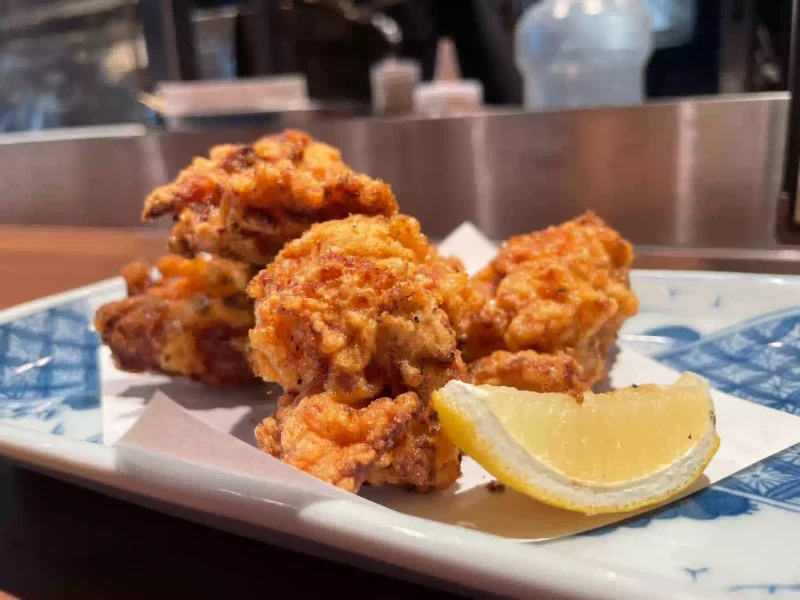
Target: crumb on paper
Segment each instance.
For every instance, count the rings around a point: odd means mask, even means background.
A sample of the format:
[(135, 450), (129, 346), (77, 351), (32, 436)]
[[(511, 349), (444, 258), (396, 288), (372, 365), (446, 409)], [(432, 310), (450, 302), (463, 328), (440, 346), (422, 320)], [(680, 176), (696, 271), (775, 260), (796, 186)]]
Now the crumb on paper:
[(486, 489), (491, 493), (503, 493), (506, 489), (506, 485), (496, 480), (494, 480), (486, 484)]

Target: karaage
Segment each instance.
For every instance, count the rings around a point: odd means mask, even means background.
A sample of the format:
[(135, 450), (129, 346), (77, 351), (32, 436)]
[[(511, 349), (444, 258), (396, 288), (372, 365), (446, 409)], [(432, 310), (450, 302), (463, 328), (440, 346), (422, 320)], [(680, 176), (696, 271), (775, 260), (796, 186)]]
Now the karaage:
[(190, 259), (169, 255), (159, 259), (156, 278), (151, 265), (140, 262), (129, 265), (123, 271), (128, 291), (128, 298), (103, 305), (96, 313), (94, 324), (103, 342), (110, 348), (114, 362), (122, 370), (133, 372), (157, 371), (184, 376), (210, 384), (243, 384), (257, 381), (248, 362), (248, 332), (254, 321), (253, 306), (245, 291), (252, 272), (249, 266), (223, 259), (200, 256)]
[[(574, 358), (580, 368), (579, 378), (583, 385), (590, 386), (605, 377), (607, 355), (623, 322), (637, 312), (637, 299), (629, 284), (629, 271), (633, 256), (631, 245), (593, 213), (589, 212), (577, 219), (537, 232), (512, 238), (504, 245), (489, 265), (472, 279), (471, 285), (484, 299), (483, 307), (467, 316), (460, 324), (460, 340), (465, 359), (472, 362), (498, 351), (519, 352), (529, 350), (544, 354), (563, 352)], [(486, 375), (487, 361), (474, 363), (472, 370), (479, 379), (502, 381), (501, 373), (507, 373), (510, 382), (524, 383), (528, 376), (519, 378), (520, 370), (507, 355), (500, 355), (501, 370), (495, 364), (491, 378)], [(523, 355), (527, 362), (532, 355)]]
[[(251, 281), (248, 291), (256, 301), (256, 324), (250, 333), (254, 371), (267, 381), (277, 383), (297, 398), (292, 406), (267, 419), (259, 428), (258, 441), (270, 454), (291, 458), (293, 464), (348, 489), (367, 481), (375, 485), (391, 483), (428, 491), (448, 486), (460, 475), (460, 457), (457, 449), (441, 430), (429, 406), (431, 393), (451, 379), (465, 378), (466, 368), (458, 349), (454, 321), (465, 318), (475, 299), (462, 266), (437, 256), (420, 230), (417, 220), (406, 216), (370, 217), (358, 215), (315, 225), (300, 238), (287, 244), (274, 261)], [(307, 421), (313, 416), (298, 410), (325, 397), (326, 411), (332, 411), (357, 432), (368, 425), (359, 416), (377, 403), (408, 402), (409, 392), (422, 403), (412, 411), (390, 443), (382, 444), (380, 458), (370, 459), (371, 468), (363, 471), (361, 480), (338, 476), (353, 459), (349, 449), (338, 460), (317, 451), (328, 443), (325, 436), (298, 447), (294, 431), (315, 430)], [(362, 431), (357, 439), (366, 439), (370, 432)], [(331, 459), (340, 470), (330, 468)], [(338, 449), (341, 443), (329, 440)]]
[(339, 150), (313, 139), (305, 133), (290, 130), (262, 138), (249, 145), (222, 145), (211, 148), (209, 158), (196, 158), (173, 182), (156, 189), (146, 199), (142, 218), (148, 221), (170, 213), (176, 220), (169, 238), (170, 252), (191, 257), (201, 251), (261, 266), (267, 265), (287, 241), (298, 237), (314, 223), (347, 217), (351, 214), (390, 215), (397, 213), (398, 207), (389, 184), (352, 171), (343, 161)]
[(266, 380), (280, 384), (286, 392), (306, 395), (333, 390), (344, 400), (357, 401), (385, 395), (395, 396), (409, 390), (427, 394), (465, 371), (452, 322), (465, 317), (470, 295), (467, 273), (436, 257), (415, 219), (401, 215), (386, 218), (357, 216), (314, 225), (304, 236), (286, 245), (274, 262), (256, 276), (247, 289), (256, 302), (256, 324), (250, 335), (255, 372)]
[(392, 450), (426, 405), (417, 394), (410, 392), (391, 398), (377, 398), (358, 408), (341, 401), (333, 391), (309, 396), (288, 395), (281, 398), (276, 415), (264, 420), (255, 430), (256, 439), (263, 450), (287, 463), (348, 491), (357, 492), (371, 472), (389, 467), (393, 459)]
[(574, 358), (564, 352), (541, 354), (531, 350), (512, 352), (498, 350), (469, 364), (470, 382), (476, 385), (504, 386), (544, 393), (566, 393), (588, 391), (588, 383), (582, 380), (582, 368)]
[(388, 465), (370, 471), (366, 480), (369, 485), (376, 487), (388, 484), (423, 493), (444, 489), (457, 480), (461, 473), (461, 452), (443, 432), (432, 405), (428, 404), (424, 411), (407, 427), (391, 453)]

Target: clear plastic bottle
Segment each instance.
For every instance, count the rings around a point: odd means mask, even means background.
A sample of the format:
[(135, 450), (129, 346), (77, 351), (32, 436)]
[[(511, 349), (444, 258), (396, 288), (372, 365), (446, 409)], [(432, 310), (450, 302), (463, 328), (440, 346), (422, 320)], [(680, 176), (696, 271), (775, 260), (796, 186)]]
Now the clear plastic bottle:
[(643, 0), (546, 0), (526, 10), (517, 24), (515, 36), (517, 66), (522, 75), (525, 107), (529, 109), (548, 109), (641, 103), (644, 95), (644, 70), (652, 50), (651, 18)]

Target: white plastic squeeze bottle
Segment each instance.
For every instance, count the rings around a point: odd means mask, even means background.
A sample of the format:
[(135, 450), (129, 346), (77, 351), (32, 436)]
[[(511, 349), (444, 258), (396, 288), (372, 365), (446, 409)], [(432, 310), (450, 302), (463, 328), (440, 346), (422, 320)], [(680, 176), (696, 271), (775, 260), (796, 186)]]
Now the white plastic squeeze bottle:
[(643, 0), (545, 0), (526, 10), (518, 22), (515, 33), (516, 61), (523, 80), (524, 105), (528, 109), (551, 109), (592, 106), (635, 104), (643, 102), (644, 72), (652, 50), (651, 17)]

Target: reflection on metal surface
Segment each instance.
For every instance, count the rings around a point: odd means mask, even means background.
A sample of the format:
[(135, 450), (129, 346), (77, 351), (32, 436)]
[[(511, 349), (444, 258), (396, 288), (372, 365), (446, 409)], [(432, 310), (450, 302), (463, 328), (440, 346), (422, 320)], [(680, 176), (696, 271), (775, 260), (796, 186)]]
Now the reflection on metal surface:
[[(573, 217), (590, 207), (639, 245), (703, 248), (779, 248), (775, 233), (787, 100), (785, 93), (724, 99), (694, 100), (634, 107), (542, 113), (509, 113), (436, 120), (356, 120), (307, 124), (308, 132), (341, 148), (345, 159), (355, 168), (390, 182), (404, 211), (417, 217), (430, 237), (442, 237), (464, 220), (472, 221), (493, 239), (503, 239)], [(210, 145), (222, 142), (247, 142), (268, 131), (261, 129), (217, 129), (208, 131), (150, 135), (120, 139), (86, 139), (37, 144), (0, 145), (0, 175), (4, 183), (0, 223), (126, 227), (138, 226), (142, 200), (148, 191), (176, 174), (193, 156), (205, 154)]]
[(697, 208), (695, 201), (693, 185), (695, 181), (691, 176), (692, 170), (697, 162), (697, 144), (698, 140), (697, 129), (698, 113), (696, 104), (685, 103), (678, 108), (678, 115), (679, 123), (675, 159), (676, 166), (675, 177), (677, 216), (678, 220), (676, 229), (679, 243), (685, 243), (686, 239), (691, 237), (691, 230), (693, 223), (694, 212)]
[(95, 139), (102, 138), (127, 138), (146, 135), (148, 129), (142, 124), (131, 123), (131, 124), (89, 126), (81, 127), (70, 127), (9, 133), (0, 133), (0, 145), (15, 144), (26, 142), (46, 142), (83, 139), (91, 138)]
[(771, 250), (736, 248), (720, 248), (662, 247), (655, 246), (637, 245), (634, 268), (646, 269), (724, 271), (744, 273), (789, 274), (800, 275), (800, 249), (775, 249)]

